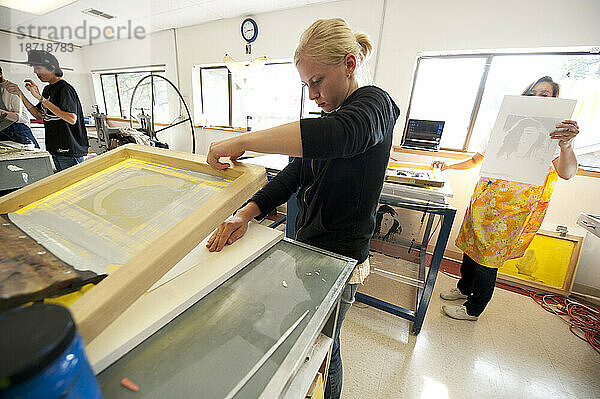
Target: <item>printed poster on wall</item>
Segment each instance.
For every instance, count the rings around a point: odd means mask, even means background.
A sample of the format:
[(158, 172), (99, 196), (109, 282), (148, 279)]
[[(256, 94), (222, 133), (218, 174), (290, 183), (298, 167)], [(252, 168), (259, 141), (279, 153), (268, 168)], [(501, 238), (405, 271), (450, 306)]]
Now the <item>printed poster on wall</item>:
[(553, 159), (557, 156), (558, 140), (551, 139), (549, 135), (562, 120), (570, 119), (576, 104), (576, 100), (545, 97), (523, 96), (508, 96), (504, 98), (491, 134), (480, 173), (481, 176), (531, 184), (539, 186), (543, 185), (547, 173)]

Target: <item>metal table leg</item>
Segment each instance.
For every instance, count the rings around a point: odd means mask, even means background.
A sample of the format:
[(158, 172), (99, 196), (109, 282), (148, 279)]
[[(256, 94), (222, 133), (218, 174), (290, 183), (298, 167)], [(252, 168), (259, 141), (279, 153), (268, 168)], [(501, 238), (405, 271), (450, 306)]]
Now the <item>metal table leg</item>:
[[(425, 270), (427, 262), (426, 259), (427, 249), (430, 237), (430, 234), (435, 216), (434, 214), (428, 213), (427, 216), (427, 222), (422, 241), (420, 249), (419, 258), (420, 262), (419, 263), (418, 277), (419, 281), (423, 281), (425, 277)], [(419, 285), (417, 289), (416, 307), (418, 308), (419, 303), (421, 300), (424, 288), (423, 286)]]
[(444, 251), (448, 240), (454, 217), (454, 213), (452, 216), (446, 215), (439, 215), (442, 219), (442, 224), (434, 252), (430, 263), (430, 267), (421, 299), (418, 304), (412, 330), (415, 335), (420, 332), (423, 322), (429, 303), (434, 286), (443, 256)]

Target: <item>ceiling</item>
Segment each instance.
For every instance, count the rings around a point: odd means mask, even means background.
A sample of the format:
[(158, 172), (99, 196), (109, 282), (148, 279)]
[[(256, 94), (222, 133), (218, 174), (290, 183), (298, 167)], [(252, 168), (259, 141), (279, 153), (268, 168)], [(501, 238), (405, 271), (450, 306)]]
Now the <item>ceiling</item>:
[[(72, 42), (78, 45), (89, 45), (89, 27), (97, 27), (102, 31), (107, 27), (113, 27), (115, 31), (121, 26), (126, 27), (131, 20), (131, 27), (144, 26), (145, 34), (171, 28), (176, 28), (204, 23), (220, 19), (238, 17), (279, 10), (300, 7), (312, 4), (330, 2), (335, 0), (78, 0), (72, 3), (40, 16), (0, 6), (0, 29), (28, 33), (37, 37), (56, 39), (63, 42)], [(74, 37), (70, 40), (61, 35), (61, 27), (68, 26), (73, 30), (85, 24), (87, 33), (85, 38)], [(99, 17), (83, 14), (82, 11), (92, 8), (116, 17), (108, 20)], [(111, 40), (104, 37), (92, 40), (96, 43)], [(53, 27), (58, 32), (58, 36), (52, 36)], [(122, 37), (126, 35), (126, 30), (121, 30)], [(78, 33), (83, 33), (82, 27)]]

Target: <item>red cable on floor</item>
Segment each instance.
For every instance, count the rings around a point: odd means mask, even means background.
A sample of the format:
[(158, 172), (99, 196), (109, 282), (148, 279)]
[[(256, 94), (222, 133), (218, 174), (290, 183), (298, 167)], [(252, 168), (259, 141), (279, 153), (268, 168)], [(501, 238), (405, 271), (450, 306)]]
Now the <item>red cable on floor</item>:
[(569, 325), (569, 330), (580, 339), (589, 343), (596, 352), (600, 354), (600, 309), (594, 306), (581, 303), (569, 298), (554, 294), (546, 294), (529, 290), (527, 289), (502, 282), (496, 282), (499, 287), (503, 285), (515, 290), (519, 290), (525, 295), (529, 296), (545, 310), (558, 316)]

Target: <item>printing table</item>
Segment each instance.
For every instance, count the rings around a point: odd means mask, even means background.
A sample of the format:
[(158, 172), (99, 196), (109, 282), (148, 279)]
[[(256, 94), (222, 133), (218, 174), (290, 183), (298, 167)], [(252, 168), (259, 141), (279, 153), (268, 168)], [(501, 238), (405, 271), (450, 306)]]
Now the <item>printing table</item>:
[[(412, 331), (415, 335), (420, 332), (437, 276), (457, 210), (445, 202), (439, 203), (416, 198), (410, 195), (410, 187), (398, 187), (401, 189), (396, 191), (393, 183), (385, 183), (379, 202), (388, 205), (416, 211), (423, 212), (427, 215), (425, 229), (421, 243), (411, 246), (419, 251), (419, 260), (417, 293), (415, 310), (406, 309), (399, 306), (359, 292), (356, 295), (356, 300), (413, 322)], [(429, 265), (429, 270), (426, 275), (427, 259), (427, 251), (435, 216), (440, 218), (440, 229), (432, 256)]]
[[(288, 397), (290, 388), (298, 384), (294, 377), (307, 373), (300, 372), (321, 332), (329, 337), (333, 337), (341, 293), (355, 265), (356, 261), (285, 238), (163, 328), (98, 375), (98, 380), (104, 396), (108, 398), (128, 397), (133, 394), (119, 384), (125, 376), (140, 386), (138, 397), (153, 398), (180, 397), (223, 398), (235, 391), (234, 398), (269, 398)], [(255, 373), (251, 370), (307, 310), (307, 314), (292, 332)], [(247, 376), (252, 377), (238, 392), (234, 387)]]
[(45, 151), (35, 150), (27, 150), (24, 145), (8, 141), (4, 141), (0, 143), (0, 191), (14, 190), (44, 178), (53, 174), (53, 171), (50, 159), (50, 154)]

